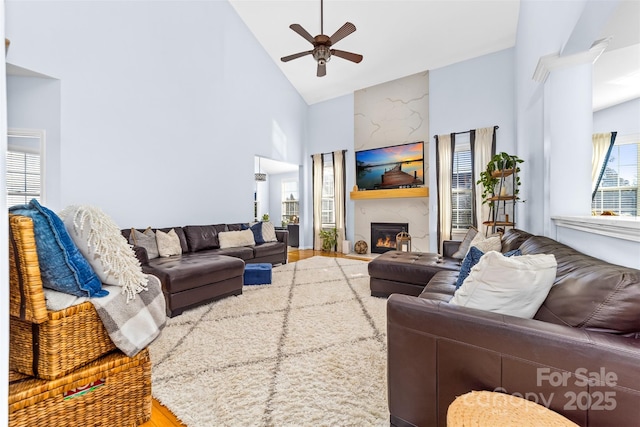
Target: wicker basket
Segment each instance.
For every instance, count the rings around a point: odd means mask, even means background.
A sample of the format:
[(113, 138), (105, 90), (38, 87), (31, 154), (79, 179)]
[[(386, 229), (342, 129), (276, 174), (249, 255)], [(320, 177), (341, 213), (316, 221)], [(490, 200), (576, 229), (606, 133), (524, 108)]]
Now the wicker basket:
[(92, 362), (72, 373), (56, 380), (43, 380), (13, 372), (9, 376), (9, 427), (34, 426), (133, 426), (141, 424), (149, 420), (151, 416), (152, 399), (151, 394), (151, 364), (148, 351), (146, 348), (131, 359), (119, 351), (115, 351)]
[(10, 230), (9, 243), (10, 265), (10, 348), (9, 357), (10, 369), (30, 376), (47, 379), (58, 378), (100, 357), (115, 348), (92, 303), (86, 302), (58, 311), (48, 311), (46, 307), (37, 254), (32, 219), (23, 216), (9, 215)]

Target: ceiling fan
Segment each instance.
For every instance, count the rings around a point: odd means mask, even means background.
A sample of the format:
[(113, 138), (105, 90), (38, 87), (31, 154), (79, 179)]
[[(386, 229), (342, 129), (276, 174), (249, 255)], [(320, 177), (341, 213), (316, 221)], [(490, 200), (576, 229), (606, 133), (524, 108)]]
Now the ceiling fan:
[(289, 27), (314, 46), (312, 50), (301, 52), (280, 58), (282, 62), (286, 62), (311, 54), (317, 62), (317, 76), (322, 77), (326, 75), (326, 63), (330, 60), (332, 55), (357, 63), (361, 62), (363, 58), (362, 55), (330, 48), (335, 44), (350, 34), (356, 31), (356, 26), (348, 21), (330, 37), (325, 35), (323, 29), (323, 0), (321, 0), (321, 33), (313, 38), (300, 24), (293, 24)]

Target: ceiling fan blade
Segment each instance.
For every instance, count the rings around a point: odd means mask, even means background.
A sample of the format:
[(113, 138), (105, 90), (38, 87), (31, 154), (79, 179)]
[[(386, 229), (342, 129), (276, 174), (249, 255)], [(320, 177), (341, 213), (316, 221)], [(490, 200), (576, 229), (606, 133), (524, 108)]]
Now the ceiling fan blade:
[(287, 62), (307, 55), (313, 53), (313, 49), (309, 51), (301, 52), (283, 57), (281, 59), (282, 62)]
[(362, 61), (363, 57), (362, 55), (349, 52), (340, 50), (332, 49), (330, 50), (331, 54), (356, 63), (360, 63)]
[(332, 45), (336, 43), (345, 37), (352, 33), (356, 31), (356, 29), (355, 25), (349, 22), (347, 22), (330, 37), (330, 41)]
[(326, 75), (326, 64), (322, 64), (318, 63), (317, 72), (317, 77), (322, 77)]
[(293, 24), (289, 26), (291, 27), (290, 28), (311, 43), (314, 44), (315, 40), (314, 39), (301, 25), (297, 24)]

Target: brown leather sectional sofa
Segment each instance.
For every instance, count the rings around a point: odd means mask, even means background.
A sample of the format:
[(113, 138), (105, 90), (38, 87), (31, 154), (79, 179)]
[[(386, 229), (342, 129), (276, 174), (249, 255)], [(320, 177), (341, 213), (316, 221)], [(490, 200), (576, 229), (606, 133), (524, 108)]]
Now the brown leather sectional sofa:
[[(215, 225), (159, 228), (165, 232), (174, 229), (179, 238), (183, 255), (164, 258), (160, 257), (149, 260), (145, 248), (134, 246), (135, 251), (145, 273), (157, 276), (161, 281), (167, 309), (167, 315), (173, 317), (180, 314), (187, 309), (228, 296), (242, 294), (243, 276), (245, 263), (260, 263), (283, 264), (287, 263), (288, 245), (288, 230), (276, 230), (277, 242), (268, 242), (251, 246), (220, 248), (216, 233), (223, 231), (240, 231), (243, 224), (217, 224)], [(121, 231), (128, 241), (131, 230), (126, 229)]]
[(581, 426), (635, 426), (640, 424), (640, 270), (615, 265), (590, 257), (547, 237), (533, 236), (520, 230), (508, 230), (503, 237), (503, 252), (519, 247), (523, 254), (554, 253), (558, 265), (555, 283), (542, 306), (532, 320), (447, 304), (455, 290), (456, 271), (442, 271), (435, 274), (418, 297), (395, 293), (390, 296), (387, 304), (388, 348), (388, 399), (391, 426), (445, 426), (447, 409), (456, 397), (473, 390), (485, 390), (509, 393), (535, 401), (563, 415)]

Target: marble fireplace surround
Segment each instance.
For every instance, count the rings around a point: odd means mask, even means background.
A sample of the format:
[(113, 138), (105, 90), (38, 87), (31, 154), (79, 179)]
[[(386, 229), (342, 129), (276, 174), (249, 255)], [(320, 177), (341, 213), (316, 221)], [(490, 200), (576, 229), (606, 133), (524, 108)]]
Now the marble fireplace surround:
[[(390, 146), (420, 141), (424, 141), (424, 170), (425, 186), (429, 188), (429, 147), (430, 141), (428, 127), (429, 78), (428, 71), (420, 73), (354, 92), (354, 151)], [(428, 197), (406, 197), (408, 198), (351, 199), (354, 204), (354, 241), (363, 240), (369, 245), (371, 241), (370, 223), (375, 222), (408, 223), (413, 252), (429, 252), (429, 210)]]

